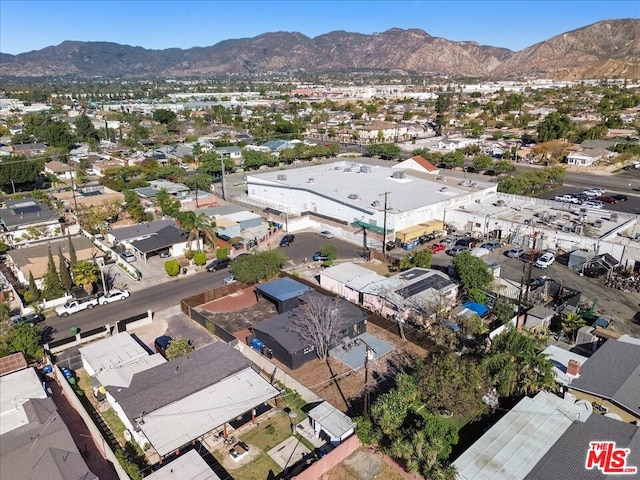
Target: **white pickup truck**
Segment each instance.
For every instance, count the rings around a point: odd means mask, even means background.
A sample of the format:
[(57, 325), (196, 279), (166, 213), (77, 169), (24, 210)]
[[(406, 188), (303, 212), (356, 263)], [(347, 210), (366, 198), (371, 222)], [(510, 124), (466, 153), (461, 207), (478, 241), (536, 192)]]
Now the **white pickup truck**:
[(63, 305), (56, 307), (55, 311), (57, 316), (65, 317), (71, 314), (87, 309), (91, 309), (99, 304), (97, 298), (90, 298), (92, 299), (77, 300), (73, 300), (68, 302)]

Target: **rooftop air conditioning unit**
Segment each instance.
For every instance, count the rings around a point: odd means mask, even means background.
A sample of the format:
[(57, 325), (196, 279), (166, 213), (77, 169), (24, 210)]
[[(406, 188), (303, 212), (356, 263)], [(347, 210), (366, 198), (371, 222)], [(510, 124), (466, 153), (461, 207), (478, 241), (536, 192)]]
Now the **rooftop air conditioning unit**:
[(374, 207), (378, 207), (380, 204), (381, 203), (377, 200), (376, 200), (372, 202), (371, 206)]
[(581, 235), (583, 233), (584, 227), (581, 225), (577, 225), (574, 230), (577, 235)]
[(280, 181), (285, 181), (287, 180), (287, 176), (284, 174), (278, 174), (277, 176), (277, 180)]
[(505, 206), (505, 201), (503, 200), (497, 200), (496, 205), (496, 206), (501, 207)]
[(399, 179), (405, 179), (406, 177), (406, 172), (402, 171), (394, 171), (392, 174), (392, 178)]
[(360, 167), (360, 173), (371, 173), (371, 167), (367, 165)]
[(581, 214), (585, 214), (587, 213), (587, 209), (585, 208), (580, 208), (580, 212)]
[(447, 192), (448, 190), (449, 189), (445, 186), (441, 187), (439, 191), (442, 192)]
[(348, 167), (346, 169), (345, 167), (343, 171), (346, 173), (350, 173), (352, 172), (352, 168)]
[(359, 199), (359, 195), (357, 194), (350, 194), (349, 193), (348, 198), (352, 200), (356, 200)]
[(314, 183), (314, 178), (308, 178), (308, 179), (307, 183), (311, 183), (310, 184)]
[(336, 166), (335, 165), (334, 170), (337, 170), (338, 171), (342, 169), (341, 166)]
[(601, 220), (598, 220), (594, 221), (594, 227), (599, 229), (602, 228), (603, 224), (603, 221)]
[(619, 217), (618, 213), (612, 213), (611, 212), (610, 217), (611, 222), (618, 222), (619, 218)]
[(481, 203), (481, 199), (476, 199), (475, 202), (476, 203), (480, 204)]

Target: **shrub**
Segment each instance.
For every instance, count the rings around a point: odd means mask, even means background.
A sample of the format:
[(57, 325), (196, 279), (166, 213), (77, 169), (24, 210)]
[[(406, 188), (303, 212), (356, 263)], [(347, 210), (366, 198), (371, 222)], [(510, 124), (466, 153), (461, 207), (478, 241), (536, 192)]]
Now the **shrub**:
[(228, 247), (221, 247), (217, 249), (216, 254), (216, 258), (218, 258), (219, 259), (228, 257), (229, 253)]
[(185, 252), (185, 258), (187, 258), (189, 260), (193, 259), (195, 253), (193, 250), (189, 249), (188, 248)]
[(173, 259), (165, 262), (164, 267), (167, 274), (172, 277), (178, 275), (178, 274), (180, 270), (180, 265), (178, 261), (179, 260)]
[(201, 266), (205, 264), (207, 259), (206, 260), (206, 255), (204, 252), (200, 251), (193, 256), (193, 260), (194, 262), (197, 266)]

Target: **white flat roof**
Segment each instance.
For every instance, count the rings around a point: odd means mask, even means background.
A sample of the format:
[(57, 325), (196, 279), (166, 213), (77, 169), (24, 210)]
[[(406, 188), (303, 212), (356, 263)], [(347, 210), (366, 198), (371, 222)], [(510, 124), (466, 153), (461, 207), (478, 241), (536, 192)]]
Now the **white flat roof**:
[(570, 385), (573, 379), (578, 378), (580, 375), (575, 376), (566, 374), (567, 365), (570, 360), (575, 360), (580, 363), (581, 367), (589, 358), (553, 345), (549, 345), (542, 353), (544, 355), (553, 363), (553, 371), (556, 378), (556, 381), (564, 385)]
[(249, 367), (219, 382), (171, 404), (145, 415), (141, 427), (145, 436), (161, 456), (166, 455), (208, 432), (245, 413), (255, 406), (265, 402), (279, 394), (278, 390)]
[(386, 278), (362, 266), (350, 262), (346, 262), (323, 270), (320, 275), (324, 276), (346, 285), (357, 279), (363, 278), (367, 278), (369, 282), (377, 280), (382, 280)]
[(134, 362), (140, 358), (150, 355), (149, 353), (127, 333), (120, 333), (110, 337), (97, 341), (79, 349), (80, 352), (85, 361), (93, 368), (96, 374), (114, 367)]
[(323, 430), (330, 434), (332, 438), (336, 438), (340, 439), (354, 429), (354, 423), (352, 419), (326, 401), (324, 401), (309, 411), (308, 416), (321, 425)]
[[(285, 189), (292, 188), (309, 191), (321, 196), (371, 211), (384, 211), (384, 201), (379, 195), (384, 192), (389, 192), (388, 207), (393, 213), (409, 211), (429, 205), (454, 199), (480, 190), (497, 188), (496, 184), (476, 182), (477, 188), (461, 188), (451, 181), (437, 181), (433, 176), (409, 170), (401, 170), (351, 161), (341, 161), (328, 164), (276, 171), (252, 175), (247, 175), (247, 183), (261, 184), (260, 179), (272, 185), (278, 185)], [(405, 179), (392, 178), (393, 173), (406, 173)], [(357, 195), (358, 199), (349, 198), (350, 195)], [(366, 173), (362, 172), (361, 167), (365, 167)], [(375, 201), (377, 206), (371, 206)]]
[(220, 477), (215, 473), (195, 450), (192, 450), (180, 456), (163, 467), (144, 478), (148, 480), (220, 480)]
[(29, 423), (29, 421), (22, 405), (30, 399), (34, 398), (39, 399), (48, 397), (39, 378), (34, 368), (28, 368), (23, 370), (19, 371), (0, 377), (0, 435), (4, 434)]
[(525, 397), (453, 463), (457, 470), (457, 479), (462, 480), (520, 480), (524, 478), (571, 425), (575, 421), (585, 421), (591, 413), (585, 408), (541, 390), (534, 398)]
[(128, 388), (135, 374), (166, 362), (167, 360), (159, 353), (154, 354), (134, 359), (128, 363), (118, 365), (101, 371), (96, 374), (97, 378), (103, 386), (123, 387)]

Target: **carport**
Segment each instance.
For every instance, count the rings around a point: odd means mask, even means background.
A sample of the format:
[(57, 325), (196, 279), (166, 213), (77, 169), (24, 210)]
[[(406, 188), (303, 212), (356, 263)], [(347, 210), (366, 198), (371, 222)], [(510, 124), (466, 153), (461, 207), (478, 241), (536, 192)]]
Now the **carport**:
[[(144, 258), (145, 263), (147, 263), (148, 255), (164, 250), (173, 249), (174, 246), (179, 244), (186, 245), (188, 240), (188, 234), (176, 227), (171, 225), (163, 228), (155, 234), (141, 240), (131, 241), (131, 246), (137, 253), (139, 257)], [(176, 256), (178, 252), (173, 251), (172, 255)]]
[(275, 304), (278, 314), (291, 310), (299, 305), (299, 297), (305, 293), (313, 291), (313, 289), (303, 284), (288, 277), (284, 277), (257, 286), (256, 290), (262, 297)]

